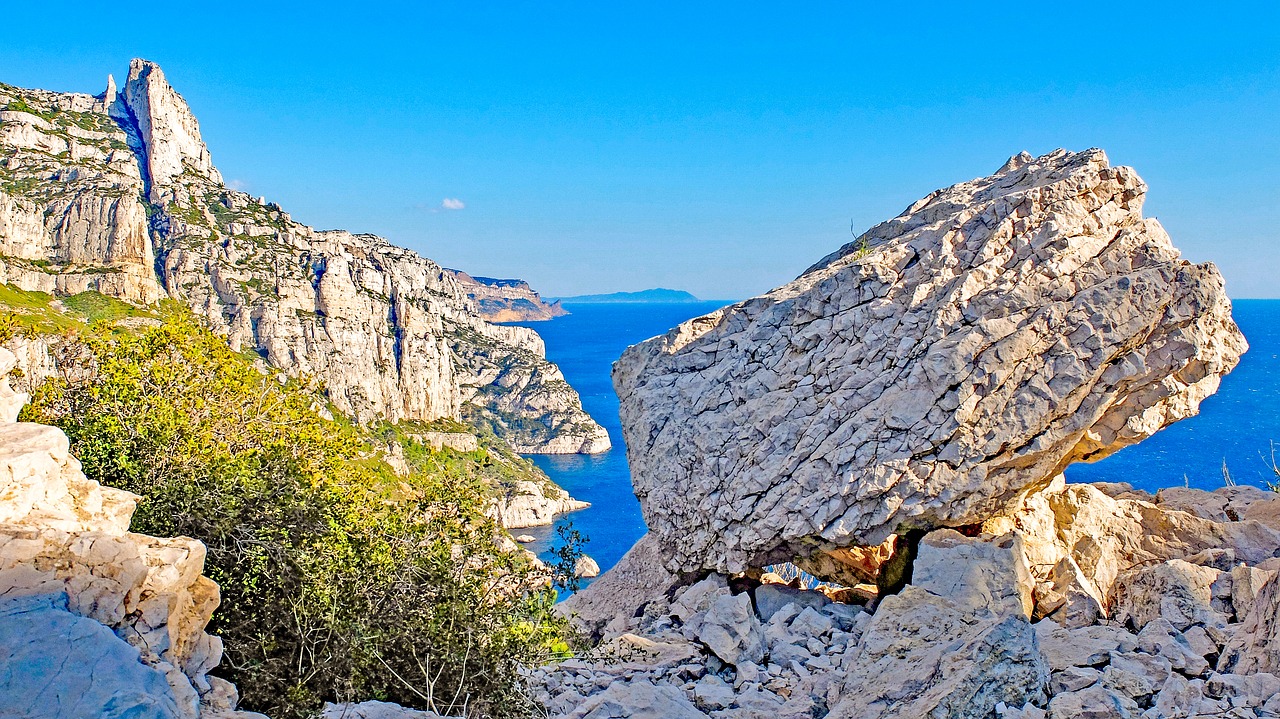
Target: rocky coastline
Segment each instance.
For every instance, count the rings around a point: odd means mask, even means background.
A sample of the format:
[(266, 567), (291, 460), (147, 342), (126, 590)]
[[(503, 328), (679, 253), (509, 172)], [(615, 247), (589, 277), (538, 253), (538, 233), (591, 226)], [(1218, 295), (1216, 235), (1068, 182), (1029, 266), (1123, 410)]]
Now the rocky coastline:
[(525, 281), (517, 279), (502, 279), (473, 276), (461, 271), (446, 269), (475, 303), (481, 314), (487, 321), (496, 323), (538, 321), (548, 320), (568, 314), (559, 301), (546, 301)]

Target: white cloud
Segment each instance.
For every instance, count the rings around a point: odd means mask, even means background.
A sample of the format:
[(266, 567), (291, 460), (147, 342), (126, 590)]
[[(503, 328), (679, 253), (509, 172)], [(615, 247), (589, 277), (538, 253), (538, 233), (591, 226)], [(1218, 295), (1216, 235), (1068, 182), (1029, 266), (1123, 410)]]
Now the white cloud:
[(249, 186), (247, 182), (237, 179), (233, 179), (226, 183), (227, 186), (234, 190), (242, 191), (246, 191)]
[(441, 208), (448, 210), (461, 210), (465, 208), (465, 203), (461, 200), (457, 198), (444, 198), (441, 204)]

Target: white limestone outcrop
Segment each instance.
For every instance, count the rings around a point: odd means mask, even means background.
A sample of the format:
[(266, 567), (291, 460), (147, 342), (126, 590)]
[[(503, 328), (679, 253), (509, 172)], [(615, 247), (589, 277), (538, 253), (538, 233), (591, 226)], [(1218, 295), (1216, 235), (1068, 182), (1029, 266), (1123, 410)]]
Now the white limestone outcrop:
[(514, 529), (549, 525), (556, 515), (575, 511), (589, 507), (589, 503), (572, 498), (567, 491), (551, 483), (528, 481), (516, 481), (498, 498), (496, 509), (498, 522), (506, 529)]
[[(150, 187), (154, 190), (169, 184), (187, 172), (195, 173), (220, 185), (223, 178), (213, 165), (211, 155), (201, 137), (198, 123), (186, 103), (168, 83), (158, 64), (135, 58), (130, 64), (128, 77), (122, 92), (108, 108), (109, 112), (120, 116), (134, 127), (145, 150), (144, 167)], [(111, 79), (105, 98), (114, 93)]]
[(484, 318), (491, 322), (516, 322), (548, 320), (568, 314), (559, 301), (547, 302), (525, 281), (517, 279), (503, 279), (473, 276), (459, 270), (445, 270), (452, 273), (455, 279), (475, 304)]

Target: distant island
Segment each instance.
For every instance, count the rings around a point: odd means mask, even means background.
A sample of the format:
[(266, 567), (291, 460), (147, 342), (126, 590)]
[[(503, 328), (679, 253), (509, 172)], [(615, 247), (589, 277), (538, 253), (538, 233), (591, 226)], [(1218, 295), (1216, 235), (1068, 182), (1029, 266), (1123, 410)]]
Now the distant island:
[(692, 303), (702, 301), (689, 292), (662, 288), (655, 288), (640, 291), (585, 295), (556, 298), (561, 303), (573, 303), (582, 304), (593, 303), (597, 304), (610, 303)]

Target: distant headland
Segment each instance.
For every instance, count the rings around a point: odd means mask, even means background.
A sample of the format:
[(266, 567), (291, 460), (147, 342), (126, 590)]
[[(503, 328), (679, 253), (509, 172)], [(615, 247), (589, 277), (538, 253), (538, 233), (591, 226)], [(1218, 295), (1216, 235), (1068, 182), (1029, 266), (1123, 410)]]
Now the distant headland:
[(659, 288), (639, 291), (584, 295), (555, 298), (558, 302), (570, 304), (636, 303), (693, 303), (702, 301), (687, 291)]

